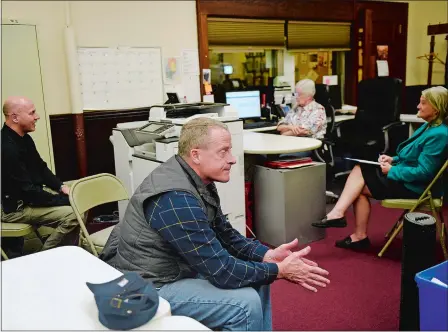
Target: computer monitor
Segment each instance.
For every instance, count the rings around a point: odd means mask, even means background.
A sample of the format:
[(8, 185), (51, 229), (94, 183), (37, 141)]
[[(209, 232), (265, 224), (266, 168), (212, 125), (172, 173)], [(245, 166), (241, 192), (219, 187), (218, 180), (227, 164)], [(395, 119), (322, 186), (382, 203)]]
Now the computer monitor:
[[(331, 101), (331, 105), (335, 108), (333, 109), (341, 109), (342, 105), (342, 101), (341, 90), (339, 86), (327, 86), (323, 84), (316, 84), (316, 93), (314, 97), (316, 101), (324, 106), (328, 104), (328, 99), (332, 100)], [(327, 90), (328, 87), (328, 92)]]
[(229, 65), (223, 65), (223, 70), (224, 74), (229, 75), (233, 74), (233, 66)]
[(340, 86), (329, 86), (329, 92), (332, 106), (336, 109), (341, 109), (342, 107), (342, 95)]
[(256, 118), (260, 118), (261, 116), (260, 95), (260, 91), (237, 91), (233, 92), (226, 92), (226, 102), (232, 106), (238, 111), (239, 118), (243, 119)]

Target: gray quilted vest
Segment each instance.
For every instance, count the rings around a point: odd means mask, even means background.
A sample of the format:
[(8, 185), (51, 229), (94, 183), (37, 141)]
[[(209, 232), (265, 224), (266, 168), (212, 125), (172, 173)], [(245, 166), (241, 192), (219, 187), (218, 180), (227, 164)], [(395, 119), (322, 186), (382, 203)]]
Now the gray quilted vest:
[(174, 249), (169, 243), (162, 238), (156, 230), (152, 228), (146, 219), (144, 213), (143, 204), (146, 199), (164, 192), (175, 191), (186, 191), (197, 197), (207, 215), (209, 220), (213, 218), (216, 212), (210, 205), (205, 203), (185, 170), (181, 166), (175, 157), (172, 157), (153, 171), (136, 190), (130, 200), (123, 219), (113, 230), (100, 257), (109, 264), (123, 272), (134, 271), (139, 273), (143, 278), (151, 280), (157, 288), (164, 284), (173, 282), (181, 279), (194, 277), (196, 273)]

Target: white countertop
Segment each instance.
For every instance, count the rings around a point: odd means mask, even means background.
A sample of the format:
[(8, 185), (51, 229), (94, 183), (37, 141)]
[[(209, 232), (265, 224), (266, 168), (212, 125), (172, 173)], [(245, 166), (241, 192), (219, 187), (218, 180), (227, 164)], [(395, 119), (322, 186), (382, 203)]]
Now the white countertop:
[(353, 120), (355, 117), (355, 115), (349, 114), (345, 115), (336, 115), (335, 118), (335, 123), (343, 122), (344, 121)]
[(423, 123), (427, 122), (423, 120), (424, 119), (418, 118), (416, 114), (400, 114), (400, 121), (407, 122)]
[(265, 127), (249, 129), (244, 129), (244, 131), (251, 132), (258, 132), (275, 131), (277, 127), (278, 126), (272, 126), (268, 127)]
[[(2, 307), (2, 330), (109, 330), (98, 320), (98, 311), (93, 294), (87, 286), (85, 282), (102, 283), (118, 278), (122, 273), (81, 248), (76, 246), (65, 246), (1, 262), (2, 277), (1, 284), (2, 293), (1, 297)], [(136, 330), (151, 329), (151, 323), (160, 318), (172, 315), (169, 303), (164, 298), (159, 298), (159, 309), (151, 321)]]
[(278, 154), (300, 152), (313, 150), (318, 148), (323, 144), (320, 140), (312, 138), (298, 137), (259, 133), (255, 132), (243, 131), (243, 140), (244, 152), (248, 154)]
[[(275, 131), (277, 127), (278, 126), (269, 126), (271, 127), (267, 127), (248, 129), (244, 129), (245, 131), (250, 132), (258, 132)], [(344, 121), (351, 120), (355, 118), (355, 115), (349, 114), (345, 115), (336, 115), (335, 118), (335, 123), (343, 122)], [(330, 122), (330, 118), (327, 118), (327, 122)]]

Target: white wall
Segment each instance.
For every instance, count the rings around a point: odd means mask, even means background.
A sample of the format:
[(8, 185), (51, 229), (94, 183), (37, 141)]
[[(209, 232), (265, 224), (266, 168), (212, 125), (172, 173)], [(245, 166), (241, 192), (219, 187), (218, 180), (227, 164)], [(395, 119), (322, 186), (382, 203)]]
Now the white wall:
[[(198, 49), (196, 15), (196, 4), (194, 0), (182, 1), (70, 1), (71, 20), (79, 47), (115, 47), (120, 46), (143, 47), (160, 47), (162, 51), (162, 57), (180, 56), (183, 49)], [(16, 19), (20, 22), (37, 24), (39, 49), (40, 53), (46, 109), (48, 114), (58, 114), (71, 113), (71, 109), (64, 41), (65, 15), (65, 1), (2, 1), (2, 19)], [(188, 88), (190, 93), (196, 93), (199, 97), (199, 79), (195, 79), (175, 89), (181, 94), (184, 88)]]

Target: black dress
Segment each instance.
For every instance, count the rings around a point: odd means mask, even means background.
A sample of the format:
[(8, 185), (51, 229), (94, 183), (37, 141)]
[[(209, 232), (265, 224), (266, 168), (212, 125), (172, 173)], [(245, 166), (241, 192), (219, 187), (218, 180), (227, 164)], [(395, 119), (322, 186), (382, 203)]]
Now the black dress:
[(400, 182), (395, 181), (387, 178), (387, 175), (383, 174), (380, 167), (376, 165), (366, 164), (360, 164), (361, 171), (366, 184), (374, 199), (380, 200), (387, 199), (412, 199), (419, 198), (421, 194), (416, 193), (408, 189)]

